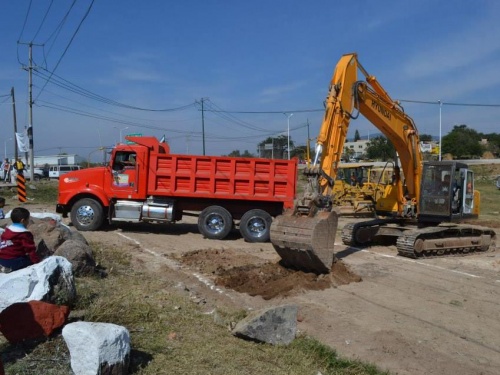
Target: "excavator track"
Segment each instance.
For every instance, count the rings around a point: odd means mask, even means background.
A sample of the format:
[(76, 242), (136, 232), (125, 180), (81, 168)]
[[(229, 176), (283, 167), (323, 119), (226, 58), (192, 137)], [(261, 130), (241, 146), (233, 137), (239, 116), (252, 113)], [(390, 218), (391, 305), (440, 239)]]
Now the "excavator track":
[(389, 223), (393, 223), (395, 220), (379, 219), (373, 219), (375, 220), (364, 221), (356, 223), (350, 223), (345, 225), (342, 230), (341, 235), (342, 242), (346, 245), (350, 246), (365, 245), (371, 243), (377, 232), (380, 227)]
[(429, 258), (445, 256), (463, 256), (488, 251), (490, 247), (494, 249), (496, 236), (495, 232), (489, 228), (477, 226), (463, 225), (445, 225), (441, 226), (415, 229), (404, 232), (398, 239), (396, 244), (399, 255), (412, 258), (417, 258), (422, 257)]
[[(457, 224), (445, 224), (437, 226), (420, 228), (404, 226), (400, 226), (401, 233), (397, 238), (396, 246), (399, 255), (411, 258), (416, 258), (423, 257), (428, 258), (446, 256), (463, 256), (481, 252), (485, 252), (495, 248), (496, 233), (492, 229), (485, 227), (471, 225)], [(378, 233), (380, 228), (395, 222), (390, 220), (376, 219), (375, 220), (346, 224), (342, 230), (341, 236), (343, 243), (349, 246), (361, 246), (370, 244)]]

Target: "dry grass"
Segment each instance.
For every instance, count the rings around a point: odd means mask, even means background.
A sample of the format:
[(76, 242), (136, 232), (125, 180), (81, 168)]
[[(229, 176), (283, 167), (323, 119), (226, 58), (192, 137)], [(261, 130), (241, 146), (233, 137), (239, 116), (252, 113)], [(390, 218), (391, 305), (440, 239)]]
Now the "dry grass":
[[(171, 282), (132, 269), (128, 257), (116, 249), (103, 248), (98, 244), (92, 244), (97, 259), (109, 272), (108, 277), (101, 279), (93, 277), (77, 278), (77, 287), (79, 296), (74, 310), (86, 321), (115, 323), (126, 327), (130, 332), (132, 345), (130, 374), (279, 374), (360, 374), (382, 374), (374, 366), (338, 358), (333, 350), (310, 338), (300, 336), (289, 346), (274, 346), (246, 341), (234, 337), (228, 328), (244, 316), (243, 311), (229, 311), (224, 309), (208, 314), (203, 312), (199, 306), (182, 293)], [(41, 374), (66, 375), (70, 373), (69, 354), (59, 333), (41, 342), (13, 346), (3, 342), (0, 346), (7, 374)]]

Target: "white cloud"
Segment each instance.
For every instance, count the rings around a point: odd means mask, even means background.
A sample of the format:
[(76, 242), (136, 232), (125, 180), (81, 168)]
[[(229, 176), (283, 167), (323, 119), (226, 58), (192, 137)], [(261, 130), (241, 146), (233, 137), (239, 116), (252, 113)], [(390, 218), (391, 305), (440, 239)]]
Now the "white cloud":
[(421, 45), (416, 48), (414, 54), (407, 59), (402, 69), (409, 79), (415, 79), (435, 76), (439, 74), (453, 73), (456, 70), (470, 67), (473, 65), (491, 58), (500, 50), (500, 45), (498, 41), (500, 37), (500, 24), (498, 21), (498, 12), (491, 11), (486, 13), (482, 19), (476, 19), (467, 26), (461, 29), (443, 31), (443, 34), (437, 34), (434, 39), (426, 40), (424, 45)]
[(298, 82), (293, 82), (283, 85), (274, 86), (268, 87), (262, 90), (259, 94), (264, 102), (268, 102), (277, 99), (283, 100), (283, 95), (292, 92), (296, 91), (305, 85), (305, 81), (296, 81)]

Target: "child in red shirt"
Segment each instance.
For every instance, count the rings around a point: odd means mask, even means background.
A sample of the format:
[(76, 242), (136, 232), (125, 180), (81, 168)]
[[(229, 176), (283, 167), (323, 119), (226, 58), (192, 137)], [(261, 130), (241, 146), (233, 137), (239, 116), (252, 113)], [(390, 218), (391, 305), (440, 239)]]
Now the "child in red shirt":
[(17, 207), (12, 210), (11, 215), (12, 224), (7, 227), (0, 237), (0, 265), (13, 271), (24, 268), (33, 264), (37, 263), (41, 260), (36, 253), (36, 247), (33, 235), (27, 228), (30, 216), (30, 212), (26, 209), (22, 207)]

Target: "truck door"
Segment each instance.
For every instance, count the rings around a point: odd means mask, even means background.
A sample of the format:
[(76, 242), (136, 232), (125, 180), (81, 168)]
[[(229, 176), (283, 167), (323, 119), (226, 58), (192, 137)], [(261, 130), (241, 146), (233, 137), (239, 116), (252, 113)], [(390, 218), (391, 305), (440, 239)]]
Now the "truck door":
[(126, 151), (119, 151), (115, 153), (112, 163), (112, 169), (113, 177), (111, 180), (111, 189), (115, 198), (130, 199), (143, 198), (144, 194), (142, 186), (146, 185), (144, 180), (141, 185), (140, 176), (146, 176), (144, 169), (145, 167), (144, 158), (139, 154), (138, 156), (135, 150)]

